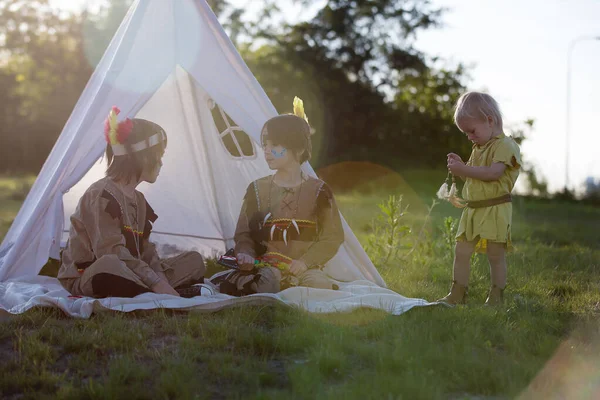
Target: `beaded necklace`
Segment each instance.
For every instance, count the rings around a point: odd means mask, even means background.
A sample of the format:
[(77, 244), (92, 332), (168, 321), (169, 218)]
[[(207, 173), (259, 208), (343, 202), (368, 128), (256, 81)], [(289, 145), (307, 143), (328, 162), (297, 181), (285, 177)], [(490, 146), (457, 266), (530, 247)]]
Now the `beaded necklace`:
[[(303, 184), (305, 180), (304, 175), (301, 170), (301, 181), (296, 201), (296, 206), (292, 216), (286, 227), (282, 227), (278, 226), (274, 221), (270, 231), (270, 237), (272, 242), (275, 230), (280, 230), (283, 234), (283, 240), (286, 246), (288, 245), (287, 238), (288, 229), (293, 225), (295, 228), (298, 234), (300, 234), (299, 228), (296, 219), (297, 214), (299, 207), (299, 203), (302, 190)], [(273, 215), (271, 208), (271, 197), (274, 179), (273, 175), (270, 180), (268, 201), (267, 208), (268, 212), (263, 221), (263, 227)], [(287, 188), (283, 188), (286, 192), (289, 191), (291, 192), (294, 189)]]

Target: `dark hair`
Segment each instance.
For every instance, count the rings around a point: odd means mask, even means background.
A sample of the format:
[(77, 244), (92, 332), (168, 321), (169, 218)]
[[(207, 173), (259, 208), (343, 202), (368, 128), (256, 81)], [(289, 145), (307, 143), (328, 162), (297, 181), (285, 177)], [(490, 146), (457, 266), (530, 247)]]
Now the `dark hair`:
[[(130, 182), (134, 180), (139, 180), (144, 169), (151, 170), (157, 166), (161, 159), (167, 144), (166, 134), (163, 128), (156, 123), (142, 119), (132, 118), (133, 128), (124, 145), (128, 151), (128, 155), (119, 156), (115, 156), (109, 143), (106, 148), (106, 155), (108, 164), (106, 175), (116, 181)], [(137, 152), (131, 152), (132, 145), (145, 140), (161, 132), (166, 139), (159, 144)]]
[(292, 114), (285, 114), (269, 119), (263, 127), (261, 135), (261, 141), (263, 145), (266, 140), (271, 140), (274, 145), (280, 145), (294, 151), (300, 151), (302, 152), (298, 160), (301, 164), (310, 160), (312, 152), (311, 135), (310, 125), (304, 119)]

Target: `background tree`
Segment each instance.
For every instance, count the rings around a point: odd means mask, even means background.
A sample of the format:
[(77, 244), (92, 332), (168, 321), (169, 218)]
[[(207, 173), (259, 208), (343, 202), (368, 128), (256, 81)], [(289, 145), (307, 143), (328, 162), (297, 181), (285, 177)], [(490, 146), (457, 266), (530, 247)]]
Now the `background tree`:
[(92, 71), (83, 51), (82, 28), (81, 16), (70, 14), (62, 14), (50, 7), (47, 0), (0, 0), (0, 69), (4, 87), (3, 96), (7, 102), (3, 104), (5, 116), (0, 143), (4, 157), (0, 161), (0, 168), (6, 170), (18, 170), (37, 171), (41, 167), (70, 113)]
[(82, 15), (83, 26), (82, 27), (84, 50), (89, 63), (94, 67), (98, 64), (110, 42), (116, 32), (133, 1), (134, 0), (111, 0), (110, 2), (102, 4), (99, 10), (93, 13), (89, 10), (85, 10)]
[(410, 165), (416, 167), (445, 165), (445, 156), (449, 150), (467, 152), (470, 147), (457, 133), (451, 118), (452, 108), (459, 94), (465, 90), (464, 82), (467, 78), (464, 67), (460, 65), (453, 69), (436, 69), (434, 65), (441, 64), (440, 60), (428, 57), (414, 47), (415, 38), (420, 31), (440, 26), (443, 10), (433, 7), (430, 1), (415, 2), (402, 0), (331, 0), (324, 2), (305, 0), (301, 4), (319, 8), (310, 20), (286, 23), (274, 1), (265, 2), (259, 18), (246, 29), (247, 46), (243, 51), (244, 57), (278, 109), (283, 112), (289, 110), (294, 94), (306, 99), (307, 111), (317, 132), (316, 166), (344, 160), (369, 160), (395, 167)]

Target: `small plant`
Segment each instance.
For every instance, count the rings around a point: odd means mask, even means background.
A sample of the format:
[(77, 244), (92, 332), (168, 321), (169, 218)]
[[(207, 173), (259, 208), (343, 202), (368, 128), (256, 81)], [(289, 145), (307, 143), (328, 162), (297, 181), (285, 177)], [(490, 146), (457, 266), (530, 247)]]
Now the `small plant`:
[(408, 225), (404, 223), (404, 218), (407, 212), (408, 206), (402, 206), (402, 196), (390, 195), (387, 200), (377, 205), (381, 212), (371, 224), (372, 234), (368, 241), (368, 249), (379, 256), (381, 263), (386, 264), (392, 259), (397, 258), (400, 251), (402, 249), (401, 244), (404, 238), (411, 233), (411, 229)]
[(458, 221), (449, 215), (448, 217), (444, 218), (443, 225), (441, 229), (444, 248), (444, 253), (452, 256), (453, 259), (454, 252), (455, 238), (457, 229), (457, 225)]
[(410, 256), (416, 251), (415, 256), (417, 258), (422, 259), (423, 256), (431, 253), (432, 247), (431, 233), (428, 228), (432, 213), (434, 209), (439, 203), (437, 200), (433, 199), (431, 204), (428, 208), (428, 211), (424, 219), (420, 230), (413, 243), (412, 248), (408, 253), (403, 256), (403, 259), (406, 260)]

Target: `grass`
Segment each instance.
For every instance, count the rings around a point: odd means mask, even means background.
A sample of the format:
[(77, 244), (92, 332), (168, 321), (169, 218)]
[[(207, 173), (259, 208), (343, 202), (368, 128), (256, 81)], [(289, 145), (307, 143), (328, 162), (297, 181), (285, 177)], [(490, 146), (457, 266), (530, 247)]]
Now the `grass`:
[[(451, 309), (439, 307), (416, 309), (397, 317), (376, 310), (359, 310), (347, 314), (315, 315), (282, 306), (237, 308), (210, 314), (161, 310), (126, 314), (109, 312), (95, 314), (90, 320), (74, 320), (53, 309), (38, 309), (0, 322), (0, 398), (111, 399), (115, 398), (320, 399), (413, 399), (596, 398), (600, 391), (600, 322), (600, 237), (594, 222), (600, 218), (600, 210), (576, 205), (517, 200), (514, 204), (513, 236), (518, 251), (509, 255), (509, 284), (503, 309), (482, 307), (490, 279), (485, 259), (476, 256), (471, 277), (469, 305)], [(427, 205), (440, 182), (439, 174), (417, 171), (407, 174), (402, 184), (391, 188), (370, 178), (369, 186), (337, 194), (339, 206), (363, 244), (373, 235), (372, 222), (388, 193), (406, 194), (410, 213), (402, 218), (402, 223), (411, 228), (406, 250), (378, 269), (390, 287), (403, 295), (433, 300), (447, 293), (451, 277), (451, 256), (444, 233), (444, 217), (458, 217), (460, 212), (443, 203), (434, 208), (429, 221), (422, 230)], [(0, 178), (0, 214), (9, 222), (18, 209), (19, 181)], [(423, 239), (414, 251), (408, 254), (420, 231)], [(380, 256), (375, 249), (368, 249), (374, 261)]]

